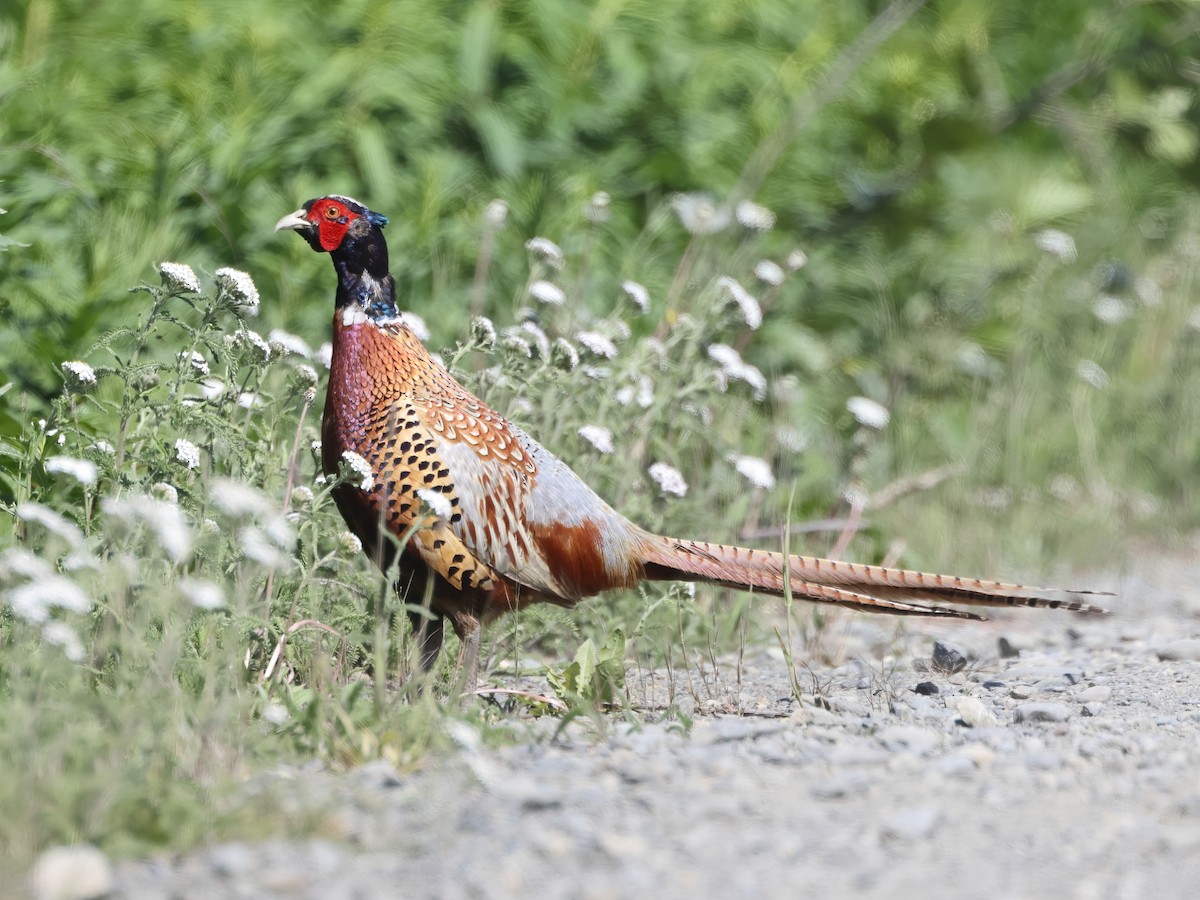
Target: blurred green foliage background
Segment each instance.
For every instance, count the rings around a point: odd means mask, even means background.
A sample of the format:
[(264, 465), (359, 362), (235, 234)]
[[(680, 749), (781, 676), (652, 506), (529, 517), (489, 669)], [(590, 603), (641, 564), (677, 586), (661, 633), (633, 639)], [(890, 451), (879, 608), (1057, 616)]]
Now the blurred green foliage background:
[[(1024, 2), (757, 0), (736, 4), (680, 0), (477, 2), (354, 0), (345, 3), (10, 0), (0, 14), (0, 228), (0, 380), (15, 382), (34, 414), (60, 387), (59, 362), (79, 356), (103, 331), (138, 315), (128, 289), (169, 258), (209, 270), (231, 264), (253, 273), (264, 296), (264, 324), (286, 326), (316, 344), (326, 332), (331, 288), (327, 262), (270, 233), (274, 219), (309, 197), (340, 190), (390, 215), (393, 264), (411, 308), (429, 320), (438, 346), (463, 335), (485, 204), (499, 196), (511, 205), (509, 225), (499, 236), (487, 312), (510, 322), (527, 277), (526, 237), (580, 234), (580, 209), (596, 190), (612, 195), (612, 220), (592, 238), (592, 270), (577, 302), (603, 309), (624, 276), (648, 285), (658, 313), (690, 236), (682, 227), (649, 227), (673, 191), (707, 191), (722, 202), (750, 197), (776, 211), (778, 224), (756, 250), (778, 258), (799, 246), (810, 264), (780, 290), (763, 329), (741, 350), (769, 374), (796, 373), (816, 398), (776, 402), (775, 415), (850, 426), (843, 399), (861, 393), (887, 405), (895, 419), (874, 483), (947, 463), (966, 463), (963, 491), (943, 494), (946, 504), (975, 505), (979, 490), (1046, 493), (1054, 478), (1093, 520), (1191, 514), (1200, 455), (1192, 298), (1199, 241), (1196, 197), (1200, 10), (1193, 3), (1066, 0), (1033, 11)], [(1073, 246), (1047, 253), (1042, 229), (1064, 231)], [(1076, 377), (1085, 360), (1102, 368), (1103, 391)], [(1115, 325), (1096, 313), (1102, 299), (1118, 300)], [(824, 504), (840, 480), (830, 471)]]

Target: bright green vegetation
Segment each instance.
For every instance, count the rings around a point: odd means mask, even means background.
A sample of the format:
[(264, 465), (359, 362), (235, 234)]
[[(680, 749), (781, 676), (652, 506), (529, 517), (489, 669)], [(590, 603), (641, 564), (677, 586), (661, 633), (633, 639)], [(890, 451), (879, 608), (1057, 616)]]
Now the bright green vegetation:
[[(779, 524), (866, 518), (848, 551), (858, 558), (1017, 577), (1113, 559), (1134, 535), (1158, 539), (1195, 524), (1200, 447), (1196, 60), (1199, 19), (1187, 4), (987, 3), (894, 4), (873, 21), (870, 4), (800, 2), (465, 3), (67, 2), (13, 0), (0, 11), (0, 338), (0, 696), (0, 853), (19, 867), (46, 844), (84, 838), (121, 852), (264, 828), (272, 810), (234, 803), (228, 786), (280, 759), (347, 765), (379, 755), (410, 768), (442, 745), (447, 716), (490, 724), (501, 712), (446, 706), (453, 656), (422, 695), (408, 681), (403, 629), (389, 630), (385, 583), (346, 540), (313, 456), (325, 369), (284, 333), (265, 346), (255, 338), (282, 327), (314, 348), (326, 339), (334, 284), (328, 261), (270, 226), (310, 196), (344, 191), (389, 215), (393, 270), (448, 364), (486, 399), (569, 460), (615, 506), (648, 527), (688, 536), (780, 546)], [(587, 672), (612, 673), (618, 631), (647, 666), (768, 638), (743, 599), (657, 588), (508, 621), (489, 634), (492, 660), (543, 658), (571, 703), (604, 696)], [(236, 284), (211, 278), (221, 265), (249, 272), (263, 300), (254, 318)], [(773, 211), (772, 228), (746, 227), (732, 208), (747, 199)], [(166, 260), (196, 268), (200, 291), (159, 278)], [(792, 548), (826, 552), (838, 530), (792, 533)], [(675, 467), (689, 487), (678, 497), (650, 474), (655, 462)], [(563, 265), (524, 244), (537, 235), (558, 242)], [(538, 302), (542, 280), (562, 290), (562, 305)], [(628, 279), (646, 287), (647, 311), (622, 286)], [(799, 637), (822, 627), (804, 607)]]

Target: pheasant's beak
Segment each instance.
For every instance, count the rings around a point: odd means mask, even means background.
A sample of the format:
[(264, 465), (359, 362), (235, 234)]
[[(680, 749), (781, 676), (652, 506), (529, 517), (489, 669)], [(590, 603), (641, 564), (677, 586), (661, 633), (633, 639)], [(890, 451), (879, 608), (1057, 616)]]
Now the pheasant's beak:
[(302, 208), (281, 218), (276, 224), (274, 230), (276, 232), (287, 229), (303, 232), (308, 232), (312, 231), (314, 226), (307, 218), (307, 211)]

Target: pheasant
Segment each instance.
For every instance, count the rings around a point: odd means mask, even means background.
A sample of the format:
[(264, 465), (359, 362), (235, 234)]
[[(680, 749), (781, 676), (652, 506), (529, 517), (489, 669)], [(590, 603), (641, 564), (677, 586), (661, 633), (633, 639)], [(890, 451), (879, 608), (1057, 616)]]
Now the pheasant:
[(477, 678), (481, 626), (536, 602), (571, 607), (585, 598), (647, 580), (702, 582), (779, 597), (789, 588), (794, 597), (874, 613), (981, 619), (980, 615), (941, 604), (1041, 607), (1099, 614), (1107, 611), (1067, 592), (772, 552), (657, 535), (635, 525), (602, 500), (566, 464), (459, 384), (401, 320), (383, 232), (388, 219), (347, 196), (332, 195), (310, 201), (278, 222), (275, 230), (295, 229), (315, 251), (330, 253), (337, 276), (330, 376), (322, 423), (322, 464), (326, 474), (336, 474), (346, 450), (365, 458), (371, 474), (360, 483), (342, 482), (334, 489), (335, 504), (374, 562), (387, 572), (400, 552), (398, 590), (406, 586), (429, 599), (429, 609), (410, 613), (424, 669), (431, 668), (440, 650), (446, 618), (462, 641), (466, 683), (472, 688)]

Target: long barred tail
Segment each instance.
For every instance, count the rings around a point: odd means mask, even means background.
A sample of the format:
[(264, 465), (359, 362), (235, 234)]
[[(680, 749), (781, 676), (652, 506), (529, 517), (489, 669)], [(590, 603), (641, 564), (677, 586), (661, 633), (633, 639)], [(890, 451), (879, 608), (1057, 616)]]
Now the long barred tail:
[(651, 535), (647, 545), (644, 566), (647, 579), (696, 581), (783, 597), (787, 578), (793, 597), (875, 613), (982, 619), (986, 617), (940, 604), (951, 603), (980, 606), (1046, 608), (1107, 615), (1108, 609), (1079, 600), (1080, 596), (1112, 596), (1101, 592), (1048, 589), (843, 562), (825, 559), (729, 546)]

